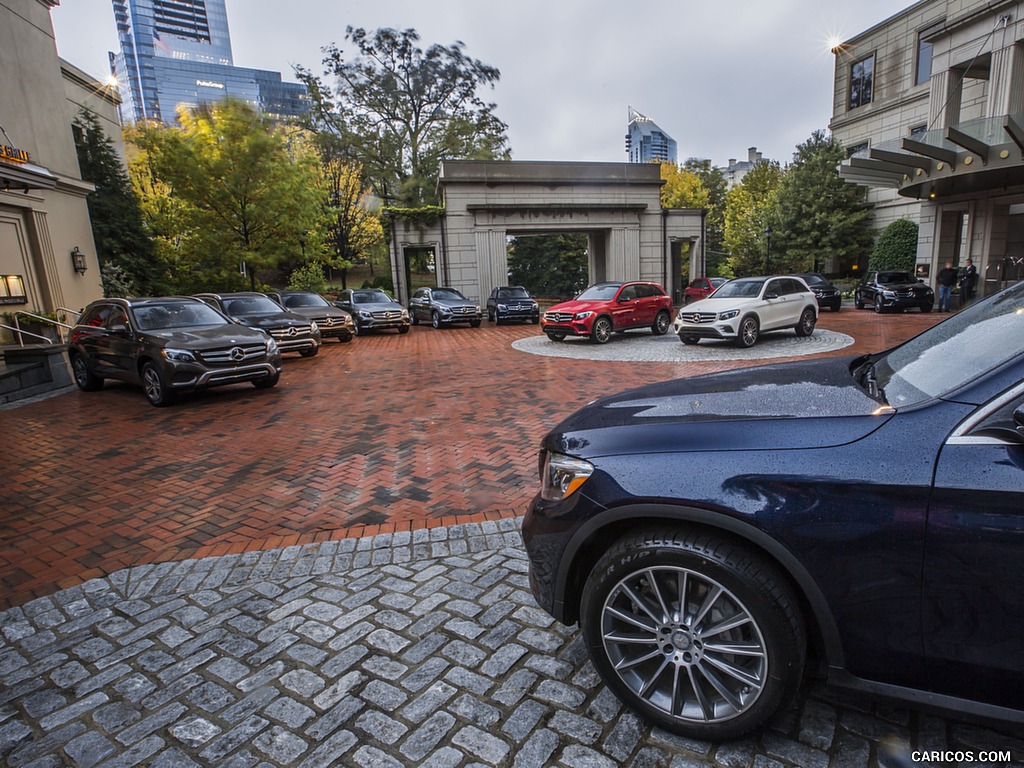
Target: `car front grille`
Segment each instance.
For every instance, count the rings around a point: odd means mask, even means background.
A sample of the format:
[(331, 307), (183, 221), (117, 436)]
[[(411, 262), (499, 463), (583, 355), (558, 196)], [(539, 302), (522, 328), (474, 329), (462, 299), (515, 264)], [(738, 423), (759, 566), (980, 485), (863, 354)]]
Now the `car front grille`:
[(452, 313), (458, 315), (466, 315), (475, 314), (476, 311), (474, 307), (464, 306), (458, 306), (450, 308)]
[(573, 313), (559, 312), (547, 312), (545, 315), (545, 320), (549, 322), (560, 323), (567, 323), (572, 321), (573, 317)]
[(284, 341), (307, 338), (312, 334), (308, 326), (304, 327), (299, 327), (291, 326), (289, 327), (282, 327), (270, 329), (268, 331), (275, 340)]
[(402, 314), (401, 310), (389, 310), (387, 311), (378, 311), (372, 313), (372, 318), (380, 320), (396, 320), (401, 318)]
[(694, 324), (704, 324), (714, 322), (717, 318), (717, 313), (688, 312), (680, 315), (680, 319), (684, 322)]
[(250, 343), (200, 351), (198, 354), (202, 361), (210, 365), (237, 365), (241, 363), (247, 363), (266, 357), (266, 343)]

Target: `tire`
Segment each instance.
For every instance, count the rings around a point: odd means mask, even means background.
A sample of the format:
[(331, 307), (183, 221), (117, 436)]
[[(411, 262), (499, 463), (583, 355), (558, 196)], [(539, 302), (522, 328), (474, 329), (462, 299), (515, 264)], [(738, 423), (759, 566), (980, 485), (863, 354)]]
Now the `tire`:
[(364, 332), (360, 327), (359, 322), (354, 322), (353, 331), (354, 336), (361, 336)]
[(75, 354), (72, 359), (71, 364), (74, 380), (77, 386), (83, 391), (95, 391), (101, 389), (104, 383), (104, 379), (91, 371), (85, 358), (79, 354)]
[(270, 389), (278, 384), (280, 377), (280, 373), (274, 373), (272, 376), (254, 380), (252, 383), (255, 388), (260, 389)]
[(882, 297), (879, 295), (875, 297), (874, 306), (874, 310), (876, 314), (882, 314), (884, 311), (883, 301)]
[(441, 327), (441, 314), (437, 311), (433, 311), (431, 318), (431, 322), (432, 326), (436, 329)]
[(813, 309), (808, 308), (803, 311), (797, 324), (794, 328), (795, 332), (798, 337), (806, 337), (811, 335), (815, 328), (817, 317)]
[(667, 333), (671, 324), (671, 317), (667, 311), (662, 310), (657, 315), (654, 323), (651, 328), (653, 334), (657, 336), (662, 336)]
[(751, 314), (743, 318), (739, 326), (739, 331), (736, 340), (736, 345), (742, 348), (750, 348), (757, 342), (759, 335), (759, 322), (757, 318)]
[(319, 351), (319, 347), (317, 346), (310, 349), (305, 349), (300, 351), (300, 355), (303, 357), (312, 357), (317, 355)]
[[(710, 534), (664, 529), (646, 529), (627, 536), (614, 543), (597, 562), (588, 578), (581, 598), (580, 623), (587, 649), (599, 674), (618, 697), (647, 720), (671, 732), (694, 739), (716, 742), (738, 738), (759, 728), (790, 702), (800, 687), (806, 650), (806, 633), (796, 598), (781, 573), (761, 555)], [(709, 631), (728, 623), (730, 628)]]
[(533, 317), (535, 318), (531, 318), (531, 323), (535, 325), (539, 324), (540, 320), (539, 317)]
[(566, 333), (556, 332), (547, 333), (548, 338), (552, 341), (557, 342), (563, 341), (566, 337)]
[(160, 407), (171, 405), (176, 399), (175, 394), (169, 390), (167, 383), (159, 369), (151, 362), (147, 362), (142, 366), (141, 377), (145, 396), (153, 406)]
[(397, 328), (399, 334), (407, 334), (409, 331), (409, 326), (407, 325), (402, 325)]
[(612, 322), (608, 317), (600, 316), (594, 322), (590, 338), (593, 343), (600, 344), (606, 344), (610, 339), (613, 332)]
[(855, 303), (855, 308), (859, 310), (864, 309), (865, 305), (860, 295), (861, 294), (855, 294), (854, 305)]
[(340, 343), (350, 343), (356, 335), (354, 331), (352, 334), (337, 337)]
[(933, 304), (927, 304), (920, 307), (922, 313), (928, 313), (932, 312), (933, 308)]
[(686, 334), (679, 335), (681, 342), (687, 345), (697, 345), (700, 340), (698, 336)]
[(410, 311), (410, 321), (411, 325), (419, 325), (419, 319), (415, 312)]
[(471, 328), (479, 328), (481, 325), (482, 320), (474, 320), (469, 322)]

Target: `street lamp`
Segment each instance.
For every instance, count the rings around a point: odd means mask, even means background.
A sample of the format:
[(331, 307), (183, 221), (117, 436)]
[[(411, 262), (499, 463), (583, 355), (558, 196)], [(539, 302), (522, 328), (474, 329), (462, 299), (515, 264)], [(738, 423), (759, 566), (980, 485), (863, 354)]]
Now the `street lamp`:
[(766, 239), (766, 275), (771, 275), (770, 260), (770, 254), (772, 230), (770, 225), (766, 227), (764, 232)]

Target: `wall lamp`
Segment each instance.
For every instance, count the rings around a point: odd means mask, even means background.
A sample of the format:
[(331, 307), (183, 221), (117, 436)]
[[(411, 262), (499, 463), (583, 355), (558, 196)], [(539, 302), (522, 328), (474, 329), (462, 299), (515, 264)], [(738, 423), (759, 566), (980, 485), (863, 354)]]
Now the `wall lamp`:
[(75, 246), (70, 253), (74, 270), (77, 274), (84, 274), (87, 270), (85, 254), (81, 252), (78, 246)]

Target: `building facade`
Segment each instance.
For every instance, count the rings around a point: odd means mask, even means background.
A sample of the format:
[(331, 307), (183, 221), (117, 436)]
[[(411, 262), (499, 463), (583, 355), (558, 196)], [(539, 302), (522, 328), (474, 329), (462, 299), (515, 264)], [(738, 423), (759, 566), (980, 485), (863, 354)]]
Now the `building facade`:
[(122, 115), (124, 121), (158, 120), (168, 124), (175, 123), (178, 105), (193, 107), (230, 96), (246, 101), (258, 110), (273, 117), (284, 118), (302, 115), (308, 107), (305, 88), (302, 84), (283, 82), (280, 73), (234, 66), (225, 0), (112, 0), (121, 51), (110, 55), (112, 72), (121, 86), (124, 100)]
[(625, 144), (628, 162), (633, 163), (664, 162), (677, 162), (677, 142), (649, 118), (630, 108)]
[[(97, 82), (58, 58), (50, 14), (58, 0), (0, 0), (0, 47), (11, 66), (0, 80), (0, 287), (0, 313), (28, 312), (49, 313), (65, 308), (77, 311), (90, 301), (103, 295), (87, 204), (93, 185), (81, 179), (71, 125), (81, 105), (96, 111), (105, 129), (116, 125), (118, 97)], [(120, 141), (120, 129), (110, 133)]]
[(960, 266), (970, 257), (981, 275), (978, 291), (983, 296), (1024, 277), (1024, 3), (995, 0), (923, 0), (836, 47), (832, 132), (851, 154), (840, 170), (846, 180), (868, 186), (878, 228), (898, 218), (909, 218), (919, 223), (917, 275), (933, 283), (938, 270), (948, 262)]
[(741, 183), (746, 175), (758, 165), (768, 161), (763, 157), (762, 153), (758, 151), (756, 147), (750, 147), (748, 150), (748, 156), (746, 160), (738, 160), (734, 158), (730, 158), (727, 166), (721, 169), (725, 176), (727, 184), (727, 188), (731, 188)]

